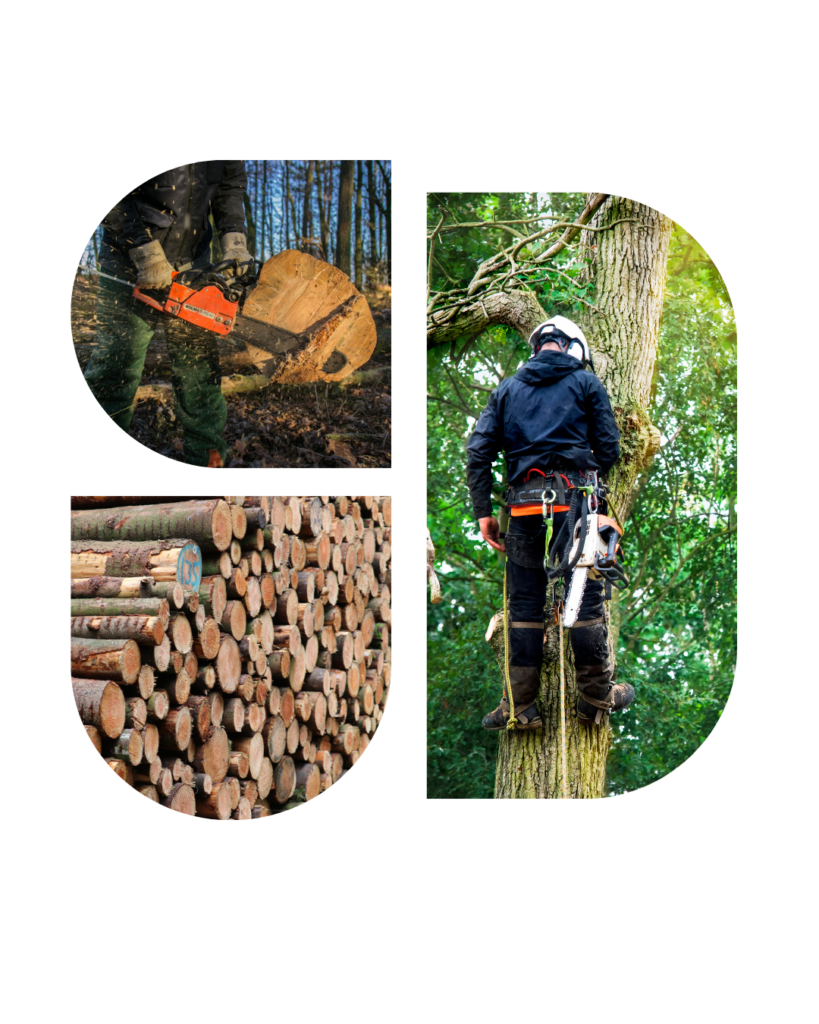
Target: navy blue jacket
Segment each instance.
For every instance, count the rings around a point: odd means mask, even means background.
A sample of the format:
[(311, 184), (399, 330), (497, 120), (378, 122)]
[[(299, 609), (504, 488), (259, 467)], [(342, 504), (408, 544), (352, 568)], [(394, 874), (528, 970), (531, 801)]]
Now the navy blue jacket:
[(509, 484), (520, 485), (529, 469), (564, 468), (597, 469), (605, 473), (619, 457), (619, 433), (605, 388), (595, 375), (584, 370), (575, 358), (553, 350), (542, 350), (512, 377), (505, 380), (492, 393), (467, 443), (468, 460), (467, 480), (476, 519), (491, 515), (492, 465), (501, 450), (505, 453)]

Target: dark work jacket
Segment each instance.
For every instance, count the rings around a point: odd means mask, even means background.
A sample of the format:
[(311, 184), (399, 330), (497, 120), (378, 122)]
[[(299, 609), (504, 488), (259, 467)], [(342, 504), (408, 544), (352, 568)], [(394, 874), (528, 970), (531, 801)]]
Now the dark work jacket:
[(596, 469), (605, 473), (619, 457), (619, 433), (605, 388), (595, 375), (582, 369), (578, 360), (561, 352), (542, 350), (512, 377), (505, 380), (492, 393), (467, 443), (468, 460), (467, 480), (476, 519), (491, 515), (492, 465), (501, 450), (505, 452), (509, 484), (520, 485), (529, 469), (565, 468)]
[(243, 161), (209, 161), (180, 166), (150, 179), (121, 200), (104, 218), (101, 257), (102, 270), (135, 281), (136, 271), (128, 255), (130, 249), (158, 239), (169, 262), (176, 270), (204, 255), (210, 245), (213, 233), (208, 219), (211, 212), (219, 237), (228, 232), (245, 232), (244, 195), (248, 184)]

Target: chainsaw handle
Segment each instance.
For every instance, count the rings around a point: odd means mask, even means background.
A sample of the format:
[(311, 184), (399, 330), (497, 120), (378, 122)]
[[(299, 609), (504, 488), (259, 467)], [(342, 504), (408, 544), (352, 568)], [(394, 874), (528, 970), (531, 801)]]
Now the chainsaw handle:
[(152, 297), (147, 291), (142, 291), (138, 285), (134, 285), (133, 294), (132, 292), (133, 297), (138, 299), (145, 304), (161, 312), (165, 312), (165, 305), (164, 301), (158, 301)]

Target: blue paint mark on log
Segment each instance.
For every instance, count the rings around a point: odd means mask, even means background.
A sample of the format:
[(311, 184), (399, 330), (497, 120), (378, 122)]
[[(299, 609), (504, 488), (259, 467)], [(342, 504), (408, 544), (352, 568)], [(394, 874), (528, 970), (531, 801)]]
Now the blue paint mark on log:
[(190, 542), (183, 547), (180, 552), (177, 567), (177, 577), (184, 589), (198, 591), (202, 574), (202, 557), (200, 549), (196, 543)]

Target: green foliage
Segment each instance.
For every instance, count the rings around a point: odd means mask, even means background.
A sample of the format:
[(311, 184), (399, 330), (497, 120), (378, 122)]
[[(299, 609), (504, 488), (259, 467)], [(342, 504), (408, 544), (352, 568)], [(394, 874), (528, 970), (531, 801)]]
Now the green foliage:
[(616, 610), (621, 625), (617, 678), (634, 684), (638, 699), (626, 712), (613, 718), (616, 738), (608, 764), (608, 789), (613, 794), (642, 787), (673, 770), (696, 750), (713, 728), (731, 691), (736, 655), (736, 338), (732, 310), (725, 286), (714, 265), (689, 234), (676, 227), (673, 237), (660, 343), (660, 359), (651, 416), (662, 432), (665, 442), (652, 467), (638, 483), (638, 494), (626, 529), (632, 586)]
[[(730, 691), (736, 650), (736, 338), (730, 301), (717, 269), (693, 239), (678, 227), (673, 236), (659, 358), (651, 416), (663, 434), (664, 448), (640, 481), (625, 540), (633, 586), (613, 611), (619, 624), (618, 679), (634, 683), (638, 698), (629, 710), (614, 717), (615, 741), (607, 770), (610, 794), (636, 789), (668, 773), (693, 753), (714, 726)], [(477, 339), (428, 352), (428, 522), (435, 546), (445, 602), (428, 610), (428, 793), (429, 797), (491, 798), (498, 737), (481, 729), (480, 718), (496, 706), (501, 692), (501, 676), (483, 636), (489, 619), (500, 606), (503, 565), (480, 539), (472, 515), (465, 483), (465, 442), (492, 388), (529, 356), (525, 340), (505, 328), (490, 328)], [(437, 195), (430, 197), (430, 232), (446, 207), (448, 223), (530, 216), (544, 203), (555, 216), (575, 218), (585, 203), (585, 195)], [(494, 227), (440, 235), (432, 290), (466, 284), (480, 262), (514, 240)], [(567, 249), (551, 266), (566, 275), (537, 273), (547, 281), (529, 281), (548, 313), (569, 315), (591, 299), (581, 251)], [(501, 462), (495, 476), (498, 494), (506, 484)]]

